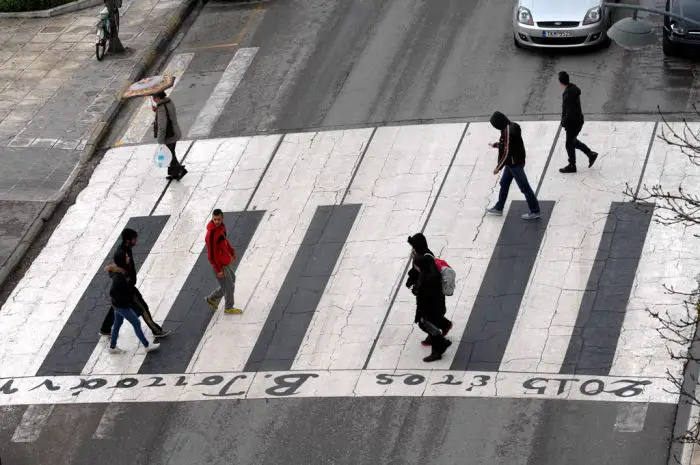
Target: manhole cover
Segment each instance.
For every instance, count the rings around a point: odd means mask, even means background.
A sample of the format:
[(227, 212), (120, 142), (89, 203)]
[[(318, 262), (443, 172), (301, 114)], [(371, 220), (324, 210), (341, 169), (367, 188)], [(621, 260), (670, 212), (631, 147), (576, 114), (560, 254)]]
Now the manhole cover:
[(46, 26), (39, 32), (44, 33), (60, 33), (64, 31), (65, 27), (63, 26)]

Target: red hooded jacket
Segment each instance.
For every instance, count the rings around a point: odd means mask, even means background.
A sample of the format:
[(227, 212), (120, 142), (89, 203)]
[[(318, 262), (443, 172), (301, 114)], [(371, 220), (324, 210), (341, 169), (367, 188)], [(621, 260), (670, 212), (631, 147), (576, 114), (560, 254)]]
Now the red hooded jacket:
[(230, 264), (236, 257), (235, 250), (227, 239), (226, 227), (223, 223), (217, 227), (212, 220), (207, 225), (207, 233), (205, 241), (207, 246), (207, 251), (208, 259), (213, 268), (216, 273), (222, 272), (224, 267)]

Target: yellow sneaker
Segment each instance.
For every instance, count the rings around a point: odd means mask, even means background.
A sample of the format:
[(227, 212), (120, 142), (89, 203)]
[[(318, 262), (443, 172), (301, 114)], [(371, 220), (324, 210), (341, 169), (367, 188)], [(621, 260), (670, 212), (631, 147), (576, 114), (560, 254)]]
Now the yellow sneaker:
[(243, 312), (243, 310), (238, 308), (232, 307), (228, 308), (227, 308), (224, 310), (225, 314), (242, 314)]
[(205, 300), (210, 307), (211, 307), (213, 311), (216, 311), (218, 308), (218, 302), (216, 302), (212, 300), (207, 297), (205, 297)]

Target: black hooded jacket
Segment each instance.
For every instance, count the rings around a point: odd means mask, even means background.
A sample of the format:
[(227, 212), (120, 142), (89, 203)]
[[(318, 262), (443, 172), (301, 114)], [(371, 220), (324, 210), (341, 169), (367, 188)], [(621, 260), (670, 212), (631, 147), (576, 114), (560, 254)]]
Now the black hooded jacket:
[(502, 113), (496, 110), (491, 117), (490, 122), (494, 128), (499, 130), (501, 134), (499, 141), (498, 152), (498, 162), (497, 169), (500, 171), (504, 166), (521, 165), (525, 164), (526, 154), (520, 126), (510, 120)]
[(568, 84), (563, 93), (561, 126), (567, 129), (582, 126), (584, 122), (584, 118), (580, 101), (581, 90), (575, 84)]
[[(412, 236), (408, 236), (408, 242), (413, 248), (413, 253), (416, 255), (423, 255), (427, 254), (429, 255), (436, 256), (428, 247), (428, 241), (423, 234), (417, 233)], [(418, 280), (418, 271), (411, 267), (408, 271), (408, 278), (406, 281), (406, 287), (412, 287)]]
[(432, 322), (437, 322), (438, 318), (445, 315), (446, 309), (445, 296), (443, 292), (441, 276), (433, 259), (423, 256), (416, 260), (421, 271), (415, 271), (419, 274), (418, 279), (412, 289), (412, 293), (416, 296), (416, 310), (414, 322), (419, 323), (422, 318)]
[(127, 253), (122, 250), (116, 250), (114, 257), (114, 263), (107, 266), (106, 270), (109, 274), (112, 281), (112, 284), (109, 292), (113, 306), (120, 308), (131, 308), (133, 304), (134, 294), (134, 287), (129, 276), (128, 266), (126, 262)]

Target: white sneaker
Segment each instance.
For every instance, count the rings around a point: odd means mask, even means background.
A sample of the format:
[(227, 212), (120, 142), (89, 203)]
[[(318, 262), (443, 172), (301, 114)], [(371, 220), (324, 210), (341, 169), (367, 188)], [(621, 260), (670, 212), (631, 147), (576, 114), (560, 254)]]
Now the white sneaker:
[(159, 343), (151, 342), (147, 348), (146, 346), (146, 352), (149, 352), (156, 351), (159, 349), (160, 345)]
[(112, 354), (122, 354), (126, 352), (126, 351), (118, 347), (114, 347), (116, 348), (109, 348), (109, 352)]

